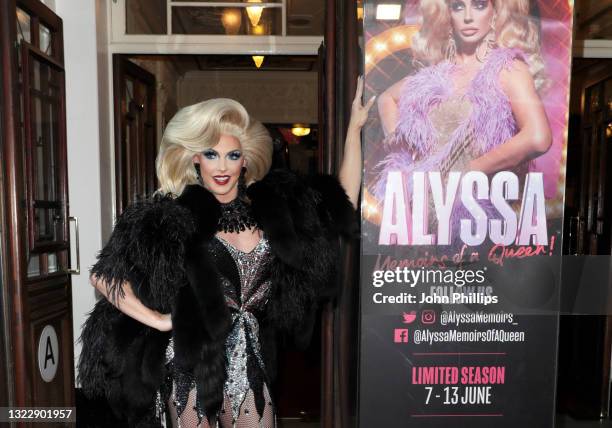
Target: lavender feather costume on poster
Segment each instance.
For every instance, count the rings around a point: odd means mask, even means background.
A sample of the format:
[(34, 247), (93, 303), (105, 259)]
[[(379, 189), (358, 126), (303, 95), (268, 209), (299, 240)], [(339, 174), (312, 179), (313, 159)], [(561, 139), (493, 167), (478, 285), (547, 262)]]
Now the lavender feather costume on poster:
[[(482, 68), (475, 76), (464, 93), (458, 93), (451, 77), (458, 66), (447, 61), (423, 69), (407, 80), (402, 89), (399, 105), (398, 128), (386, 139), (395, 151), (378, 164), (379, 176), (373, 192), (384, 204), (379, 239), (379, 245), (448, 245), (459, 242), (473, 246), (482, 244), (487, 237), (495, 244), (546, 245), (548, 241), (546, 218), (543, 173), (529, 172), (529, 163), (524, 163), (512, 171), (501, 171), (491, 176), (478, 171), (469, 171), (469, 162), (486, 153), (513, 137), (518, 131), (509, 100), (499, 84), (500, 71), (510, 68), (514, 60), (526, 60), (521, 50), (500, 48), (492, 51)], [(518, 216), (510, 202), (521, 199), (521, 206)]]

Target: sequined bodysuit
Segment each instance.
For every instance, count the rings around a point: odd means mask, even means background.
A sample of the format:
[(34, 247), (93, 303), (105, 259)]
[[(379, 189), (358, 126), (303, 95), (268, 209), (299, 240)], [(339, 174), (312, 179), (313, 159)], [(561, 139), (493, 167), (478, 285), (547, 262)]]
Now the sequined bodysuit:
[[(231, 329), (226, 341), (227, 379), (224, 388), (224, 402), (218, 422), (220, 427), (257, 427), (270, 428), (274, 427), (274, 414), (268, 389), (265, 367), (259, 337), (259, 325), (257, 317), (266, 305), (270, 289), (269, 268), (272, 257), (268, 241), (264, 236), (250, 252), (241, 251), (219, 237), (210, 242), (209, 251), (220, 274), (226, 302), (231, 312), (232, 322)], [(195, 398), (195, 379), (188, 373), (177, 373), (172, 368), (174, 353), (171, 339), (166, 354), (166, 362), (174, 376), (167, 379), (165, 396), (160, 401), (169, 396), (168, 403), (174, 427), (191, 428), (208, 426), (202, 407)]]

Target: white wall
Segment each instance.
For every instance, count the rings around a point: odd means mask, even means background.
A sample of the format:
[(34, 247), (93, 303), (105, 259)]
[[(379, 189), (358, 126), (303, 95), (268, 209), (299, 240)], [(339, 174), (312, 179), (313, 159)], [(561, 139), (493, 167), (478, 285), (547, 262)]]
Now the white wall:
[(56, 9), (56, 1), (54, 0), (39, 0), (43, 3), (48, 7), (53, 10), (55, 11)]
[(81, 347), (77, 342), (86, 313), (91, 310), (95, 302), (94, 288), (88, 283), (88, 269), (95, 261), (95, 256), (101, 245), (100, 144), (100, 134), (96, 31), (96, 4), (94, 0), (55, 0), (55, 11), (63, 19), (66, 80), (66, 112), (70, 215), (78, 217), (80, 228), (80, 246), (81, 274), (72, 276), (73, 319), (75, 370)]
[(110, 27), (109, 6), (109, 0), (95, 0), (96, 6), (97, 61), (98, 74), (97, 78), (99, 102), (100, 168), (101, 212), (101, 219), (102, 241), (106, 242), (112, 231), (114, 220), (115, 205), (114, 200), (114, 150), (112, 88), (112, 63), (109, 51), (109, 37)]

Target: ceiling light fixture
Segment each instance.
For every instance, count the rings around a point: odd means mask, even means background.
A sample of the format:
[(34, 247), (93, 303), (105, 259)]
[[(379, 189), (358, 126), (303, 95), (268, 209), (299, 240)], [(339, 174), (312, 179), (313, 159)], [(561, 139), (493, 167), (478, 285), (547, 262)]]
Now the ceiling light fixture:
[[(251, 25), (255, 28), (259, 23), (263, 12), (264, 6), (247, 6), (246, 9)], [(261, 0), (247, 0), (247, 3), (261, 3)]]
[(296, 124), (292, 127), (291, 131), (294, 136), (298, 137), (302, 137), (306, 136), (310, 134), (311, 130), (307, 125), (301, 124)]
[(242, 18), (241, 14), (241, 10), (236, 8), (226, 8), (223, 12), (221, 19), (222, 24), (225, 30), (227, 35), (235, 35), (239, 33), (241, 25)]
[(255, 35), (264, 35), (266, 34), (266, 30), (263, 24), (260, 24), (256, 26), (251, 27), (250, 34)]
[(252, 56), (252, 58), (256, 67), (259, 69), (263, 63), (263, 62), (265, 58), (264, 56)]
[(376, 11), (376, 20), (387, 20), (396, 21), (400, 19), (401, 13), (401, 4), (378, 4)]

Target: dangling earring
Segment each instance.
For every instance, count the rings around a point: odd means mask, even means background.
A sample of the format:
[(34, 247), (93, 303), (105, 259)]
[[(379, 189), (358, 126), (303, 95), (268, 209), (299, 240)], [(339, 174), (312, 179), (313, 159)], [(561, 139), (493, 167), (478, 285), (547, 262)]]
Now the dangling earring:
[(243, 166), (241, 170), (241, 171), (238, 182), (238, 197), (242, 199), (246, 196), (246, 177), (245, 179), (247, 169)]
[(204, 186), (203, 180), (201, 175), (200, 164), (198, 163), (194, 163), (194, 166), (196, 173), (198, 183), (202, 186)]
[(456, 57), (457, 49), (456, 42), (454, 36), (452, 28), (450, 31), (449, 29), (449, 39), (447, 45), (445, 54), (446, 58), (446, 60), (450, 62), (451, 63), (455, 63), (456, 61)]
[[(476, 50), (476, 57), (479, 62), (483, 63), (487, 58), (491, 51), (495, 48), (496, 44), (496, 15), (494, 15), (491, 22), (491, 28), (485, 37)], [(482, 51), (484, 48), (484, 54)]]

